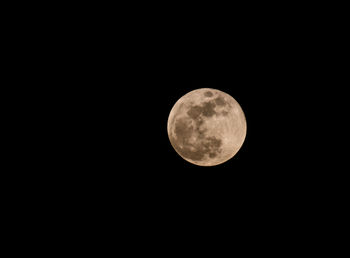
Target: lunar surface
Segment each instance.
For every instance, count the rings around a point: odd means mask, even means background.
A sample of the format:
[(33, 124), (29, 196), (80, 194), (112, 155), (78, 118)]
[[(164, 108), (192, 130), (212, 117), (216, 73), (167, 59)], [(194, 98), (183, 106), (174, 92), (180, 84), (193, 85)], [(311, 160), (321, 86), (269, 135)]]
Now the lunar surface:
[(169, 115), (168, 120), (167, 129), (170, 142), (174, 149), (182, 158), (191, 163), (201, 166), (214, 166), (225, 162), (235, 156), (241, 147), (245, 139), (247, 126), (245, 116), (240, 106), (236, 100), (228, 94), (218, 90), (209, 88), (203, 88), (189, 92), (178, 100), (173, 107)]

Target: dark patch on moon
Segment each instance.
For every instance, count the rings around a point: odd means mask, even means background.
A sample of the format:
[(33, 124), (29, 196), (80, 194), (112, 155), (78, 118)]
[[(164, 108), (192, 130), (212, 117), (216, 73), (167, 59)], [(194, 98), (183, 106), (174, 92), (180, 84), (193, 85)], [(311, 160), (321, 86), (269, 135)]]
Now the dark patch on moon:
[(222, 144), (222, 141), (220, 139), (216, 139), (216, 138), (212, 136), (213, 137), (208, 137), (207, 139), (209, 140), (210, 146), (210, 147), (215, 149), (219, 148)]
[(213, 93), (209, 91), (206, 91), (204, 94), (205, 97), (212, 97), (213, 95)]
[(202, 125), (204, 122), (202, 118), (202, 117), (199, 116), (196, 120), (196, 122), (195, 120), (196, 124), (198, 127)]
[(229, 112), (225, 111), (223, 111), (220, 113), (224, 116), (227, 116)]
[(215, 153), (209, 153), (209, 157), (212, 158), (214, 158), (218, 155)]
[(203, 104), (202, 111), (203, 116), (207, 117), (211, 117), (212, 116), (216, 113), (214, 109), (216, 105), (214, 104), (216, 103), (214, 103), (210, 101), (211, 102), (206, 102)]
[(214, 109), (216, 105), (213, 101), (208, 101), (210, 102), (204, 102), (201, 106), (195, 105), (196, 106), (191, 106), (187, 113), (188, 116), (193, 119), (197, 119), (200, 115), (202, 115), (206, 117), (210, 117), (217, 113), (215, 111)]
[[(201, 161), (207, 154), (211, 158), (217, 157), (217, 153), (221, 152), (222, 141), (212, 136), (208, 137), (206, 134), (207, 130), (206, 128), (201, 128), (201, 124), (203, 123), (202, 119), (197, 117), (198, 118), (194, 120), (196, 125), (195, 128), (192, 126), (190, 118), (182, 118), (176, 121), (174, 133), (175, 133), (175, 137), (173, 136), (169, 136), (172, 144), (176, 151), (182, 156), (186, 158), (190, 159), (194, 161)], [(188, 140), (195, 134), (197, 141), (192, 144)]]
[(205, 154), (202, 149), (199, 148), (199, 149), (192, 150), (188, 147), (184, 147), (186, 148), (181, 149), (180, 154), (184, 156), (184, 157), (195, 161), (199, 161), (203, 159)]
[(215, 103), (219, 106), (225, 106), (226, 104), (226, 102), (223, 98), (219, 96), (219, 98), (218, 96), (215, 100)]
[(187, 112), (187, 114), (190, 118), (195, 119), (196, 119), (200, 116), (202, 112), (202, 108), (201, 107), (196, 105), (197, 106), (192, 106)]
[(203, 129), (197, 128), (196, 131), (198, 134), (198, 138), (200, 138), (201, 139), (205, 137), (205, 133), (207, 130), (208, 129)]
[(177, 136), (177, 140), (180, 144), (185, 145), (193, 133), (193, 128), (192, 126), (187, 124), (187, 123), (184, 119), (180, 119), (176, 122), (175, 129), (175, 135)]

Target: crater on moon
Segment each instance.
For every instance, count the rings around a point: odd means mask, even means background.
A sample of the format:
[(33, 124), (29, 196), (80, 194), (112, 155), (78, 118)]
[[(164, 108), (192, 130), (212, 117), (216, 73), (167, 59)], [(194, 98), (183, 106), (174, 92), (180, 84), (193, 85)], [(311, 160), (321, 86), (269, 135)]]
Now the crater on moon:
[(215, 103), (220, 106), (225, 106), (226, 104), (225, 100), (221, 97), (217, 97), (215, 100)]
[[(182, 97), (174, 106), (170, 113), (168, 121), (168, 134), (171, 144), (178, 154), (186, 160), (197, 165), (210, 166), (220, 164), (233, 157), (242, 145), (245, 137), (246, 129), (246, 124), (244, 115), (238, 103), (232, 97), (225, 93), (214, 89), (199, 89), (191, 92)], [(236, 110), (240, 110), (239, 114), (234, 116), (233, 108)], [(216, 97), (212, 99), (207, 99), (215, 95)]]
[(225, 111), (223, 111), (220, 113), (224, 116), (227, 116), (229, 113), (228, 112), (224, 110)]
[(213, 95), (214, 94), (210, 91), (206, 91), (204, 94), (204, 96), (208, 97), (212, 97)]

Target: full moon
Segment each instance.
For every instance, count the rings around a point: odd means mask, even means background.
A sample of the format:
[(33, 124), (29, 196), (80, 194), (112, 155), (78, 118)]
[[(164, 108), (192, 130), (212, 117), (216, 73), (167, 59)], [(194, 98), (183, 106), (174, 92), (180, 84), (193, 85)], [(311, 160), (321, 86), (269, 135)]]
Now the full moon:
[(215, 89), (207, 88), (200, 88), (192, 91), (186, 94), (177, 101), (173, 107), (168, 117), (167, 130), (170, 142), (177, 153), (185, 160), (193, 164), (201, 166), (214, 166), (225, 162), (234, 157), (241, 147), (245, 139), (247, 127), (245, 116), (242, 109), (236, 100), (226, 93)]

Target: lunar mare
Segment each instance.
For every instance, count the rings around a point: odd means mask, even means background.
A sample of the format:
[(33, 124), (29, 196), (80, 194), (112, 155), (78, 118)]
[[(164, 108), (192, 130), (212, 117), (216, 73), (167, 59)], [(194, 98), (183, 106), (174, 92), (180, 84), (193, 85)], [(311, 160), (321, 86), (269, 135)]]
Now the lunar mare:
[(202, 166), (214, 166), (225, 162), (233, 157), (240, 149), (246, 137), (246, 120), (242, 109), (236, 100), (228, 94), (218, 90), (209, 88), (202, 88), (187, 93), (176, 102), (169, 115), (167, 129), (170, 142), (177, 153), (184, 159), (191, 163)]

